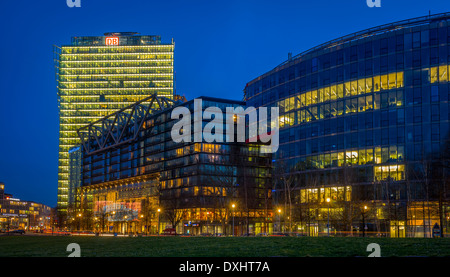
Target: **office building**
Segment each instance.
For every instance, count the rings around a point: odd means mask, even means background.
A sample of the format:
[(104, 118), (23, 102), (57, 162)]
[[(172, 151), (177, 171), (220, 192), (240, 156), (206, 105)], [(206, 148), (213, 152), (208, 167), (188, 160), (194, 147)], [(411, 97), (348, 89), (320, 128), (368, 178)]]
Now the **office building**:
[(27, 231), (47, 230), (52, 228), (52, 209), (44, 204), (38, 203), (31, 201), (24, 201), (13, 197), (13, 195), (5, 193), (5, 184), (0, 182), (0, 232), (5, 232), (19, 229)]
[(430, 237), (436, 229), (448, 231), (449, 200), (448, 163), (449, 155), (449, 112), (450, 14), (446, 13), (416, 18), (383, 25), (344, 36), (322, 44), (294, 56), (289, 54), (287, 60), (270, 71), (248, 82), (244, 90), (245, 98), (249, 106), (278, 106), (280, 110), (280, 147), (274, 158), (274, 174), (283, 177), (290, 190), (283, 189), (283, 184), (279, 184), (274, 205), (289, 206), (290, 212), (283, 211), (282, 220), (290, 215), (291, 230), (310, 235), (328, 234), (345, 235), (365, 234), (396, 237)]
[(118, 33), (106, 33), (102, 36), (87, 36), (73, 37), (70, 44), (54, 47), (59, 113), (59, 155), (58, 178), (58, 194), (57, 207), (60, 214), (65, 214), (70, 205), (69, 190), (69, 150), (80, 143), (76, 130), (83, 126), (155, 93), (170, 99), (173, 97), (173, 64), (174, 42), (162, 43), (160, 36), (141, 35), (133, 32), (120, 32)]
[[(124, 110), (111, 115), (80, 129), (82, 156), (81, 163), (82, 185), (77, 193), (79, 200), (78, 209), (72, 216), (73, 227), (101, 232), (156, 234), (174, 228), (178, 234), (212, 234), (223, 233), (239, 235), (247, 233), (255, 234), (272, 232), (271, 167), (271, 154), (262, 153), (260, 143), (230, 142), (224, 138), (222, 142), (206, 142), (205, 140), (188, 142), (176, 142), (172, 139), (171, 130), (177, 120), (171, 119), (171, 114), (175, 108), (185, 107), (191, 114), (192, 138), (198, 133), (195, 129), (194, 100), (185, 102), (166, 99), (154, 96), (136, 103)], [(225, 113), (226, 107), (245, 107), (245, 102), (203, 97), (198, 97), (202, 104), (200, 107), (202, 114), (207, 107), (218, 107)], [(204, 127), (210, 120), (202, 119), (200, 126)], [(105, 128), (93, 130), (95, 124)], [(107, 121), (116, 123), (108, 126)]]

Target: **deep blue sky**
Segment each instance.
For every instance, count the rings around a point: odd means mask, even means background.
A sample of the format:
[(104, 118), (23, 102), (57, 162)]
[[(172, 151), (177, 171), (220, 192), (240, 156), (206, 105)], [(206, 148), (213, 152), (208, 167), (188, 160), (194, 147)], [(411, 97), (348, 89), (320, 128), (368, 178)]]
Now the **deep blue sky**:
[(191, 99), (197, 96), (204, 95), (241, 100), (243, 88), (248, 81), (270, 70), (286, 59), (288, 52), (296, 54), (329, 40), (357, 31), (391, 22), (425, 15), (450, 11), (450, 0), (382, 0), (382, 8), (368, 8), (365, 0), (305, 0), (286, 1), (242, 0), (210, 1), (184, 0), (177, 1), (97, 0), (81, 0), (82, 8), (68, 8), (65, 0), (10, 0), (1, 2), (0, 12), (0, 180), (6, 183), (6, 191), (23, 200), (32, 200), (55, 207), (57, 198), (58, 112), (52, 45), (69, 44), (72, 36), (101, 35), (106, 32), (131, 31), (152, 35), (161, 35), (164, 42), (175, 39), (175, 64), (177, 92)]

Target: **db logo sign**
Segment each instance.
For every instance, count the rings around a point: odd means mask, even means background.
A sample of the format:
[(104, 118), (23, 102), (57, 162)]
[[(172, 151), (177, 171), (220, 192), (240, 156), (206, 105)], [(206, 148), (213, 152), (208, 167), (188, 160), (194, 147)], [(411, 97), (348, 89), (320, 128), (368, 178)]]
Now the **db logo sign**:
[(381, 7), (381, 0), (367, 0), (367, 6), (371, 8), (376, 7)]
[(67, 6), (71, 8), (76, 7), (81, 7), (81, 0), (66, 0)]
[(108, 45), (119, 45), (119, 38), (117, 37), (106, 37), (105, 40), (105, 44)]

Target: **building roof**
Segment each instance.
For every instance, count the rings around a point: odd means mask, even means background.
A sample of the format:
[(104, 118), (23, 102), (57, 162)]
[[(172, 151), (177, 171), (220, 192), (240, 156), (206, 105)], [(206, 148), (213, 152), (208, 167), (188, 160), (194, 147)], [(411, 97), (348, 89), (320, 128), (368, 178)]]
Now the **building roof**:
[(414, 18), (395, 22), (386, 24), (356, 32), (334, 39), (316, 46), (300, 53), (294, 56), (283, 62), (277, 66), (273, 69), (254, 79), (247, 83), (247, 85), (259, 80), (263, 78), (284, 65), (285, 65), (300, 58), (316, 51), (333, 47), (344, 44), (361, 39), (389, 32), (398, 30), (432, 23), (446, 20), (450, 19), (450, 12), (442, 13)]

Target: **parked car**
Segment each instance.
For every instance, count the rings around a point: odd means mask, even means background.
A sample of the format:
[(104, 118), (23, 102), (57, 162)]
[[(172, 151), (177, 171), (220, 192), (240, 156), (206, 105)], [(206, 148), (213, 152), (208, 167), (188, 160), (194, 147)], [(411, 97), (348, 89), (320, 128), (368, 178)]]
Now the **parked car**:
[(23, 230), (12, 230), (14, 231), (9, 231), (6, 233), (11, 234), (23, 234), (21, 235), (25, 234), (25, 231)]
[(261, 237), (259, 236), (268, 236), (268, 234), (266, 233), (259, 233), (255, 236)]
[(290, 235), (287, 233), (275, 232), (277, 233), (274, 233), (270, 236), (273, 236), (286, 237)]
[(164, 229), (162, 234), (165, 235), (177, 235), (176, 230), (173, 228), (166, 228), (168, 229)]

